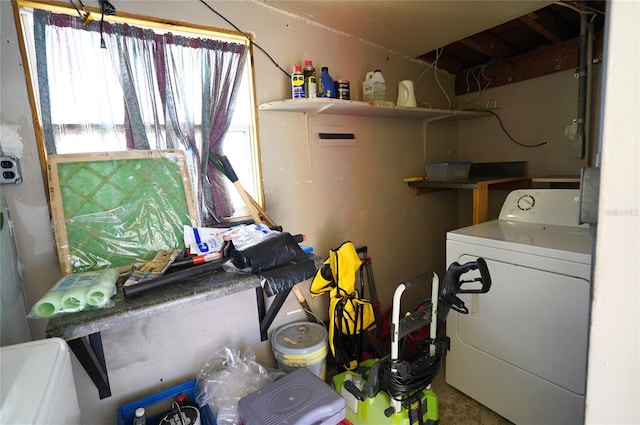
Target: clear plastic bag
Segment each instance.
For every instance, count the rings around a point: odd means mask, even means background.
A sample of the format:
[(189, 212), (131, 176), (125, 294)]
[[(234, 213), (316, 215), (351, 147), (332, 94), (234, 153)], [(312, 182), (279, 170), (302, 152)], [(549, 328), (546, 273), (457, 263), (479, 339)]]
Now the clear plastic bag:
[(212, 355), (204, 365), (198, 375), (197, 379), (196, 402), (200, 407), (208, 404), (215, 416), (218, 425), (236, 425), (240, 423), (238, 415), (238, 403), (240, 399), (262, 388), (285, 374), (280, 371), (271, 371), (258, 363), (252, 350), (248, 349), (241, 354), (238, 349), (231, 347), (224, 347)]

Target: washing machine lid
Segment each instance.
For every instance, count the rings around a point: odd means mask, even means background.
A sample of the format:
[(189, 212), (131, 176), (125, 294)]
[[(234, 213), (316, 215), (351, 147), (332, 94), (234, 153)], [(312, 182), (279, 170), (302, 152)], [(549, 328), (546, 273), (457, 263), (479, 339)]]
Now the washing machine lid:
[(558, 225), (520, 222), (499, 219), (447, 232), (447, 240), (455, 241), (530, 254), (587, 264), (591, 264), (591, 237), (588, 227), (559, 226)]
[(59, 338), (47, 338), (40, 340), (0, 347), (0, 366), (2, 370), (2, 379), (0, 379), (0, 423), (13, 424), (80, 424), (80, 412), (70, 359), (70, 351), (65, 341)]

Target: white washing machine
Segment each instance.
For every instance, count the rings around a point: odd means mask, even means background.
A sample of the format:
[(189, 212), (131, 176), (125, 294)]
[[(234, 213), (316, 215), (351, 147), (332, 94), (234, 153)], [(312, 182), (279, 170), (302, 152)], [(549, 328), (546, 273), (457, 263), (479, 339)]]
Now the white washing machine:
[(67, 343), (59, 338), (47, 338), (28, 342), (0, 347), (0, 367), (2, 371), (0, 375), (0, 424), (33, 425), (81, 425), (81, 416), (72, 369), (69, 349)]
[(503, 205), (498, 219), (446, 233), (447, 265), (453, 262), (464, 263), (482, 256), (486, 261), (493, 280), (489, 293), (460, 296), (470, 310), (469, 315), (449, 314), (447, 324), (447, 333), (451, 340), (450, 352), (446, 359), (446, 382), (516, 424), (583, 424), (586, 381), (590, 294), (591, 256), (591, 239), (587, 225), (578, 225), (579, 191), (562, 189), (528, 189), (511, 192)]

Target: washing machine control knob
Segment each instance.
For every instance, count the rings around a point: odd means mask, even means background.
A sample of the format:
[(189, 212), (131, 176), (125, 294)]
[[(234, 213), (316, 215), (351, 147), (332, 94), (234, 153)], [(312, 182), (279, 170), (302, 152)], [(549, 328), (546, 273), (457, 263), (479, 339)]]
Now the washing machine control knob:
[(517, 206), (520, 210), (524, 211), (528, 211), (530, 210), (534, 207), (535, 203), (535, 198), (532, 196), (527, 194), (522, 196), (517, 200)]

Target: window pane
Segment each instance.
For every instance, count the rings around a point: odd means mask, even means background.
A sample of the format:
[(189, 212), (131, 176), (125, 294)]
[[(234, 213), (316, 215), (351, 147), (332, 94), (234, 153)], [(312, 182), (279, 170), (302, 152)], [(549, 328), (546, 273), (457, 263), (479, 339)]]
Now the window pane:
[[(55, 134), (56, 153), (97, 152), (127, 150), (124, 94), (118, 72), (118, 57), (111, 50), (111, 35), (105, 32), (102, 36), (108, 48), (100, 48), (101, 36), (99, 32), (57, 27), (54, 31), (47, 27), (47, 59), (51, 123)], [(253, 81), (250, 57), (247, 57), (240, 92), (237, 97), (231, 127), (223, 143), (223, 151), (231, 162), (245, 190), (257, 200), (261, 199), (261, 185), (254, 126), (255, 115), (252, 85)], [(201, 113), (202, 109), (202, 82), (196, 77), (201, 71), (201, 56), (195, 48), (172, 45), (175, 60), (167, 65), (185, 77), (179, 83), (185, 88), (179, 93), (180, 101), (189, 104), (191, 113), (187, 117), (181, 109), (176, 110), (178, 123), (192, 122), (196, 149), (202, 149)], [(135, 88), (140, 95), (140, 105), (150, 149), (166, 149), (167, 131), (165, 115), (156, 84), (145, 84), (157, 77), (133, 70)], [(21, 12), (29, 58), (35, 58), (35, 46), (32, 11), (22, 7)], [(221, 34), (204, 35), (200, 28), (191, 34), (186, 26), (171, 32), (193, 38), (210, 38), (238, 42), (238, 39)], [(243, 202), (232, 182), (227, 182), (236, 214), (247, 215)], [(147, 26), (142, 18), (134, 25), (159, 33), (167, 32), (165, 28), (154, 28), (153, 22)], [(35, 60), (30, 60), (31, 80), (37, 84)], [(187, 149), (187, 161), (193, 171), (196, 156)], [(147, 45), (139, 45), (135, 39), (129, 49), (149, 49)], [(32, 92), (36, 100), (40, 97), (36, 86)], [(75, 11), (70, 9), (68, 14), (75, 15)], [(194, 191), (198, 180), (194, 177)], [(144, 113), (157, 110), (161, 113)]]

